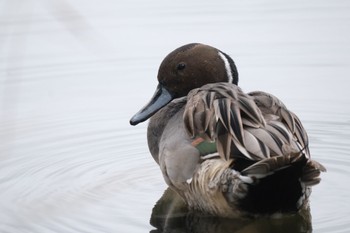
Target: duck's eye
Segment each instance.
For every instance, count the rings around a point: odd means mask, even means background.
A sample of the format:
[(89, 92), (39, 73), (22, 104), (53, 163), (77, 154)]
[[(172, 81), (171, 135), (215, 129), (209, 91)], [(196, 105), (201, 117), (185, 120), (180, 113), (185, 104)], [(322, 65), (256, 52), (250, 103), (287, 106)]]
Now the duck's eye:
[(177, 70), (183, 70), (186, 66), (187, 65), (183, 62), (179, 63), (177, 66)]

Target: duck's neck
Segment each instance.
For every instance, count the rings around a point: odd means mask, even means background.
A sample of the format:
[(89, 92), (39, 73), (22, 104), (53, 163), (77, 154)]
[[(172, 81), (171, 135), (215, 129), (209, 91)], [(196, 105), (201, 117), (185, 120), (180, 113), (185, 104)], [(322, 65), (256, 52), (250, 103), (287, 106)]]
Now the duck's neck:
[(185, 106), (187, 99), (186, 97), (182, 97), (174, 100), (168, 104), (151, 117), (149, 123), (147, 132), (148, 144), (149, 149), (155, 161), (159, 164), (158, 153), (159, 155), (159, 143), (164, 130), (169, 120), (178, 112)]

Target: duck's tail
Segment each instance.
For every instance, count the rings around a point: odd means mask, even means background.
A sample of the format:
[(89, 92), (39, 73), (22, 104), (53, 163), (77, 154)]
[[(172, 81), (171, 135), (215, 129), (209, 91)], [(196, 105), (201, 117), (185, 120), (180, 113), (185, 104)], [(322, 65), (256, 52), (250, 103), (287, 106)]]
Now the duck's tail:
[(308, 206), (308, 200), (311, 190), (311, 186), (318, 184), (320, 181), (319, 174), (326, 169), (320, 164), (308, 158), (302, 153), (297, 153), (286, 156), (278, 156), (265, 159), (250, 166), (241, 171), (241, 175), (246, 184), (246, 195), (238, 201), (237, 205), (239, 209), (250, 214), (267, 214), (295, 212)]

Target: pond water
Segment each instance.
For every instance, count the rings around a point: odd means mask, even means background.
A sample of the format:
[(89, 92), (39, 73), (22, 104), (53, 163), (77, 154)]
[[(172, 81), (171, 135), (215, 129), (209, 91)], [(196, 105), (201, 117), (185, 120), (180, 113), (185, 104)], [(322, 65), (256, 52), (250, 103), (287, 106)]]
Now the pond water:
[[(1, 0), (0, 5), (0, 232), (68, 232), (281, 232), (350, 232), (350, 188), (348, 179), (350, 174), (350, 80), (350, 2), (346, 0), (279, 1), (275, 0), (254, 1), (190, 1), (133, 0), (129, 1), (65, 0)], [(282, 99), (287, 106), (300, 116), (309, 134), (312, 157), (327, 167), (328, 171), (322, 175), (322, 183), (314, 188), (311, 200), (311, 211), (303, 216), (293, 216), (282, 219), (260, 219), (249, 222), (186, 216), (180, 200), (169, 192), (159, 201), (167, 187), (157, 166), (148, 152), (146, 137), (146, 123), (133, 128), (128, 122), (130, 117), (146, 103), (154, 91), (158, 66), (165, 55), (179, 46), (191, 42), (202, 42), (219, 48), (232, 56), (236, 62), (240, 75), (240, 86), (246, 91), (261, 90), (270, 92)]]

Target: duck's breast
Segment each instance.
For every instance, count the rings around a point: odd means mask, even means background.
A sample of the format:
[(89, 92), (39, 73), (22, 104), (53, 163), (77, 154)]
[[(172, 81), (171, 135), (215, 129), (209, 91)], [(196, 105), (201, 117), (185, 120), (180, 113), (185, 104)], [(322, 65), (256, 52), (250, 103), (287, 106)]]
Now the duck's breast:
[(187, 132), (184, 125), (183, 118), (183, 109), (182, 109), (170, 118), (168, 123), (165, 127), (159, 143), (159, 163), (165, 179), (168, 185), (175, 187), (178, 189), (186, 189), (187, 182), (191, 179), (200, 161), (200, 154), (198, 150), (191, 144), (192, 141)]
[(194, 172), (199, 162), (200, 158), (199, 152), (195, 147), (191, 145), (192, 140), (186, 131), (185, 128), (183, 119), (184, 107), (186, 103), (186, 98), (182, 98), (173, 101), (161, 110), (151, 118), (148, 129), (148, 144), (151, 153), (156, 162), (160, 165), (164, 178), (168, 185), (176, 188), (179, 190), (184, 189), (187, 180), (191, 179)]

